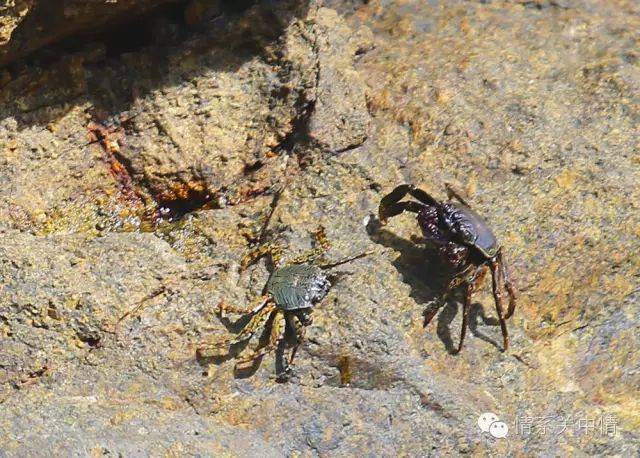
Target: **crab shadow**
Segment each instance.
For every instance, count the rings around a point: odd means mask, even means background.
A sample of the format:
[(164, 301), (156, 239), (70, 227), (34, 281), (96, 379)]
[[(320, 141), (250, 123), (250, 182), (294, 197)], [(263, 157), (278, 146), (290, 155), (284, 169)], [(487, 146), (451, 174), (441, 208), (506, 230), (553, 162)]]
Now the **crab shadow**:
[[(252, 339), (248, 339), (243, 341), (235, 343), (229, 345), (225, 354), (212, 356), (207, 356), (197, 355), (196, 359), (200, 366), (205, 369), (211, 364), (219, 366), (226, 362), (236, 360), (247, 348)], [(274, 352), (275, 356), (275, 372), (278, 376), (277, 381), (281, 382), (287, 380), (288, 369), (288, 365), (286, 361), (286, 349), (292, 342), (292, 333), (287, 322), (285, 333), (285, 338), (279, 342)], [(245, 366), (240, 367), (236, 365), (234, 368), (234, 378), (240, 379), (252, 377), (261, 366), (263, 359), (272, 353), (271, 352), (254, 358), (250, 363)], [(248, 323), (251, 318), (251, 314), (246, 314), (234, 321), (226, 317), (221, 317), (220, 320), (228, 332), (234, 335), (238, 334)], [(269, 340), (273, 324), (273, 315), (267, 321), (257, 341), (256, 350), (260, 349), (267, 345)]]
[[(454, 331), (457, 335), (455, 341), (452, 333), (451, 326), (461, 307), (461, 302), (458, 294), (450, 294), (445, 302), (442, 298), (453, 271), (444, 263), (435, 251), (421, 245), (418, 238), (410, 240), (400, 237), (382, 227), (381, 222), (375, 217), (371, 217), (366, 229), (371, 240), (375, 243), (392, 249), (400, 255), (391, 263), (401, 275), (404, 283), (408, 284), (411, 288), (410, 296), (419, 304), (425, 306), (423, 313), (423, 325), (425, 329), (437, 315), (436, 333), (450, 355), (457, 354), (457, 345), (460, 331)], [(498, 320), (486, 315), (481, 303), (472, 303), (469, 312), (469, 329), (473, 335), (499, 348), (499, 343), (477, 330), (479, 321), (486, 325), (499, 326)]]

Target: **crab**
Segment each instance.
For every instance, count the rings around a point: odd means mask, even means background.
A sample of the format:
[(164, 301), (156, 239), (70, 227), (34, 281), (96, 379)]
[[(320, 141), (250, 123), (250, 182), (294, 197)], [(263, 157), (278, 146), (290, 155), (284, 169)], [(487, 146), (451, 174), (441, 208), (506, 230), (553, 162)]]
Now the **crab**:
[(223, 299), (218, 306), (218, 313), (223, 318), (227, 312), (243, 315), (251, 317), (244, 327), (234, 338), (203, 343), (198, 352), (199, 357), (210, 357), (224, 355), (225, 349), (238, 344), (247, 342), (263, 327), (268, 335), (268, 340), (249, 352), (244, 348), (237, 357), (234, 371), (238, 373), (253, 365), (260, 358), (284, 345), (295, 336), (295, 342), (288, 360), (281, 371), (276, 373), (278, 380), (286, 380), (298, 348), (304, 339), (307, 326), (312, 324), (311, 310), (325, 298), (336, 281), (342, 277), (340, 273), (331, 274), (327, 271), (333, 268), (357, 260), (371, 253), (366, 252), (331, 263), (317, 264), (317, 260), (322, 258), (329, 245), (324, 229), (320, 228), (315, 234), (315, 247), (286, 263), (282, 259), (282, 249), (277, 243), (266, 243), (249, 252), (241, 261), (241, 269), (244, 270), (263, 256), (270, 258), (268, 264), (270, 275), (263, 289), (262, 295), (258, 296), (248, 308), (229, 306)]
[[(443, 202), (439, 201), (426, 192), (410, 184), (401, 184), (381, 199), (379, 207), (379, 219), (382, 224), (386, 224), (387, 219), (405, 212), (417, 213), (417, 220), (427, 244), (434, 246), (442, 258), (454, 271), (443, 296), (445, 300), (452, 291), (460, 286), (464, 288), (462, 327), (458, 346), (454, 353), (459, 353), (462, 349), (466, 333), (472, 294), (480, 286), (488, 267), (491, 271), (493, 295), (503, 338), (503, 351), (509, 348), (509, 338), (506, 322), (514, 313), (516, 305), (516, 291), (510, 279), (502, 251), (502, 247), (484, 219), (471, 208), (464, 199), (449, 186), (447, 186), (448, 201)], [(509, 297), (508, 308), (504, 311), (504, 289)], [(402, 200), (407, 194), (417, 200)]]

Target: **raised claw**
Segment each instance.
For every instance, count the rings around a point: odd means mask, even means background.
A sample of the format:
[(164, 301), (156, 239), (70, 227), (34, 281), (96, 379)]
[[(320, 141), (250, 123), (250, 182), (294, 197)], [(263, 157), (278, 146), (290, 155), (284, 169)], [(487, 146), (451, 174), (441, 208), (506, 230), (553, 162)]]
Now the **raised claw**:
[(386, 225), (388, 221), (388, 217), (386, 215), (386, 208), (381, 205), (379, 208), (378, 215), (378, 219), (381, 226), (385, 226)]

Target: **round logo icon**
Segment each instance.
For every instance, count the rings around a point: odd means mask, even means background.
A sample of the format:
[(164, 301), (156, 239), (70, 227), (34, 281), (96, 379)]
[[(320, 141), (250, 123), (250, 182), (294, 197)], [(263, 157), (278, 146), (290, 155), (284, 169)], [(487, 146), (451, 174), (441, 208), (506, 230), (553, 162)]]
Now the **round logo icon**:
[(491, 424), (489, 428), (489, 432), (493, 437), (498, 438), (506, 438), (508, 431), (508, 427), (506, 423), (500, 421), (496, 421)]
[(500, 421), (496, 414), (489, 412), (481, 414), (477, 421), (478, 425), (482, 432), (490, 432), (490, 427), (492, 423)]

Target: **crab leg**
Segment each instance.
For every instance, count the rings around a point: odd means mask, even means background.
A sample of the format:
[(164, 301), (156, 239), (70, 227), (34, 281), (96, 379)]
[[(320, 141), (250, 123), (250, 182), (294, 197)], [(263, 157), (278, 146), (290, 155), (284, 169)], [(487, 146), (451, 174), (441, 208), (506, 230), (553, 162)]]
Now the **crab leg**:
[(463, 343), (465, 338), (468, 325), (468, 314), (471, 307), (471, 303), (472, 295), (484, 278), (486, 273), (486, 266), (480, 266), (474, 273), (469, 280), (465, 281), (465, 296), (463, 306), (463, 312), (461, 334), (457, 350), (455, 352), (456, 354), (460, 352), (463, 346)]
[(250, 339), (255, 333), (264, 323), (268, 319), (269, 315), (272, 311), (276, 309), (275, 303), (270, 302), (258, 311), (251, 319), (238, 335), (231, 342), (231, 344), (234, 344)]
[(513, 285), (509, 277), (509, 274), (507, 266), (503, 258), (502, 251), (500, 250), (497, 255), (497, 261), (500, 266), (503, 283), (506, 289), (509, 296), (509, 305), (506, 314), (504, 318), (509, 319), (513, 314), (515, 310), (517, 296)]
[(462, 197), (453, 187), (450, 183), (445, 183), (445, 187), (447, 194), (447, 195), (450, 200), (454, 198), (464, 205), (468, 207), (470, 207), (468, 203)]
[(468, 324), (468, 315), (471, 303), (471, 299), (474, 288), (474, 285), (471, 283), (465, 283), (465, 296), (463, 306), (463, 311), (461, 332), (458, 347), (455, 353), (459, 353), (462, 349), (467, 330)]
[(282, 249), (276, 243), (266, 243), (251, 250), (241, 259), (241, 270), (246, 270), (249, 266), (253, 264), (262, 257), (269, 256), (272, 266), (276, 267), (280, 265), (282, 256)]
[(230, 339), (228, 338), (217, 342), (205, 343), (197, 350), (199, 355), (203, 357), (219, 356), (224, 353), (223, 349), (233, 345), (250, 339), (261, 325), (265, 322), (269, 315), (276, 307), (273, 302), (268, 302), (265, 306), (260, 309), (251, 319), (249, 322), (235, 338)]
[(285, 327), (282, 311), (276, 310), (270, 318), (271, 323), (271, 327), (267, 344), (245, 355), (237, 360), (234, 370), (241, 371), (253, 365), (254, 361), (268, 353), (273, 351), (284, 337)]
[(289, 312), (286, 316), (288, 322), (291, 328), (295, 331), (296, 335), (296, 343), (293, 348), (289, 359), (288, 364), (292, 364), (298, 349), (305, 337), (306, 333), (306, 326), (302, 323), (298, 317), (290, 313)]
[[(466, 278), (468, 278), (472, 269), (476, 266), (470, 265), (465, 268), (459, 272), (450, 280), (442, 297), (442, 301), (446, 302), (453, 290), (466, 282)], [(470, 281), (474, 282), (478, 276), (478, 272), (475, 272)]]
[(262, 295), (257, 297), (252, 303), (249, 307), (239, 307), (227, 304), (223, 299), (218, 305), (218, 313), (221, 317), (225, 317), (227, 312), (242, 315), (252, 313), (256, 313), (262, 309), (267, 303), (270, 297), (266, 295)]
[(305, 252), (290, 261), (291, 264), (299, 264), (304, 263), (319, 257), (327, 251), (330, 247), (330, 243), (326, 235), (325, 229), (321, 226), (314, 234), (316, 245), (312, 249)]
[(503, 346), (505, 352), (508, 349), (509, 343), (509, 338), (502, 303), (503, 296), (498, 279), (500, 275), (499, 264), (497, 261), (493, 260), (489, 263), (492, 275), (492, 283), (494, 300), (496, 307), (499, 321), (503, 337)]

